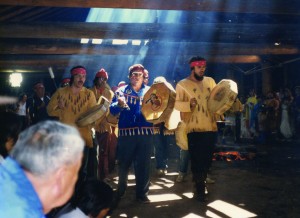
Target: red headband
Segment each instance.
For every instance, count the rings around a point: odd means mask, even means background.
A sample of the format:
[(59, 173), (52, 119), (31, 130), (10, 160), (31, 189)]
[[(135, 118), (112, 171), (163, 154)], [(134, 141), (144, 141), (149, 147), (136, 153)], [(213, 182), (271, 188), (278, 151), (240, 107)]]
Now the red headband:
[(106, 71), (104, 70), (106, 69), (100, 68), (102, 69), (98, 71), (95, 77), (97, 78), (101, 78), (100, 77), (108, 79), (108, 75)]
[(70, 83), (70, 78), (64, 78), (61, 83), (63, 84), (66, 83)]
[(135, 71), (142, 72), (144, 73), (144, 69), (145, 69), (143, 65), (139, 64), (135, 64), (133, 65), (129, 68), (129, 72), (130, 74)]
[(199, 66), (205, 66), (206, 65), (206, 61), (205, 60), (201, 60), (199, 61), (194, 61), (190, 63), (190, 67)]
[(76, 68), (72, 70), (71, 73), (72, 76), (80, 74), (82, 75), (86, 75), (86, 70), (83, 68)]

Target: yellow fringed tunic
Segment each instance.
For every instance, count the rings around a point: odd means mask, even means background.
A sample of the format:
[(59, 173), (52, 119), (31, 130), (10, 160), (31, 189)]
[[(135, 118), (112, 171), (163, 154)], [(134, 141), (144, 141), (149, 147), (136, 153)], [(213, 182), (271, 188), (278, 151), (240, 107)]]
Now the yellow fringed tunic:
[[(187, 125), (187, 133), (196, 132), (217, 131), (217, 126), (215, 117), (208, 110), (207, 105), (207, 101), (213, 88), (217, 85), (212, 77), (204, 77), (202, 81), (203, 86), (201, 90), (199, 83), (193, 81), (187, 78), (180, 81), (178, 83), (176, 86), (176, 97), (175, 108), (181, 112), (181, 118)], [(198, 103), (192, 112), (191, 110), (190, 103), (190, 98), (196, 98)]]
[[(89, 109), (96, 105), (96, 99), (94, 93), (90, 90), (84, 87), (80, 90), (79, 94), (73, 94), (71, 87), (66, 87), (60, 88), (53, 94), (47, 107), (48, 115), (58, 117), (60, 122), (67, 124), (77, 127), (87, 146), (92, 148), (93, 144), (91, 126), (80, 127), (76, 126), (76, 121), (80, 116), (81, 114), (85, 112)], [(59, 99), (64, 102), (65, 108), (61, 110), (58, 106)]]

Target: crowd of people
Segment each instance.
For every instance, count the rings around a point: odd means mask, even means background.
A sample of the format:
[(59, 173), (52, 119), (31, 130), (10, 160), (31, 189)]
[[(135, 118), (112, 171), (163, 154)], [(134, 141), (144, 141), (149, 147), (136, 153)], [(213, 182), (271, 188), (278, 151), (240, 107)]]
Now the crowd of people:
[[(154, 124), (146, 120), (142, 112), (143, 99), (150, 87), (148, 83), (150, 74), (142, 64), (134, 64), (128, 68), (128, 83), (122, 81), (116, 86), (110, 87), (108, 83), (109, 74), (102, 68), (94, 74), (93, 87), (89, 88), (84, 86), (88, 72), (84, 66), (75, 66), (70, 71), (70, 78), (64, 78), (59, 89), (51, 96), (46, 94), (44, 85), (41, 81), (33, 85), (34, 95), (30, 98), (24, 93), (20, 94), (19, 101), (6, 112), (0, 114), (1, 123), (0, 166), (0, 200), (0, 217), (44, 217), (47, 213), (49, 217), (104, 217), (116, 202), (125, 197), (130, 167), (134, 168), (136, 186), (135, 191), (136, 201), (142, 203), (151, 203), (148, 197), (151, 172), (151, 156), (155, 153), (157, 176), (163, 176), (167, 173), (168, 163), (168, 153), (164, 123)], [(190, 73), (188, 77), (183, 79), (176, 84), (176, 98), (174, 108), (179, 111), (180, 118), (186, 125), (188, 150), (181, 150), (179, 172), (176, 182), (182, 182), (188, 170), (189, 159), (194, 183), (194, 200), (205, 202), (208, 191), (206, 185), (209, 180), (208, 175), (217, 138), (218, 129), (217, 121), (220, 117), (208, 110), (207, 100), (216, 84), (214, 79), (205, 75), (207, 63), (204, 57), (195, 56), (189, 60)], [(262, 143), (269, 141), (271, 133), (275, 132), (284, 139), (289, 139), (299, 134), (300, 120), (300, 87), (296, 87), (294, 97), (288, 89), (284, 89), (277, 93), (270, 92), (264, 97), (257, 95), (252, 91), (247, 99), (237, 98), (232, 108), (225, 115), (225, 119), (234, 118), (236, 141), (243, 137), (258, 137)], [(92, 111), (102, 98), (110, 104), (99, 119), (82, 126), (78, 122), (82, 115)], [(115, 195), (107, 182), (117, 163), (118, 167), (118, 183)]]
[(233, 108), (225, 114), (227, 120), (233, 128), (231, 128), (237, 143), (241, 142), (241, 139), (253, 139), (256, 144), (269, 144), (278, 141), (290, 141), (298, 138), (300, 131), (300, 87), (296, 86), (294, 89), (294, 94), (290, 89), (286, 88), (282, 89), (277, 92), (269, 92), (264, 95), (260, 94), (256, 94), (254, 90), (251, 90), (246, 98), (242, 97), (238, 99), (240, 107), (235, 109)]

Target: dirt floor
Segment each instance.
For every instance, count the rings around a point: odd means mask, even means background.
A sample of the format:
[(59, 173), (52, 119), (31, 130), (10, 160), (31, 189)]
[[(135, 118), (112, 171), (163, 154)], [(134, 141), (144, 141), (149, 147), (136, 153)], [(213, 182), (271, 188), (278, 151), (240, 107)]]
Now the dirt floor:
[[(246, 150), (250, 147), (255, 147), (255, 157), (251, 160), (219, 161), (214, 161), (211, 171), (210, 177), (216, 180), (215, 184), (208, 184), (208, 201), (205, 203), (198, 202), (191, 198), (193, 186), (190, 172), (183, 183), (176, 183), (175, 180), (177, 175), (178, 163), (178, 148), (172, 144), (169, 162), (169, 167), (167, 175), (160, 177), (156, 177), (154, 166), (152, 172), (151, 185), (149, 194), (150, 204), (142, 204), (135, 201), (135, 188), (134, 177), (130, 175), (129, 185), (125, 197), (121, 199), (116, 209), (113, 210), (109, 217), (114, 218), (119, 217), (142, 218), (183, 218), (211, 217), (215, 218), (222, 217), (235, 217), (239, 218), (246, 217), (261, 217), (265, 218), (270, 217), (288, 217), (295, 218), (300, 217), (300, 198), (299, 194), (300, 178), (300, 145), (299, 141), (294, 140), (290, 142), (280, 141), (275, 143), (270, 146), (258, 146), (250, 145), (246, 143), (237, 145), (237, 149)], [(115, 188), (116, 186), (116, 178), (110, 184)], [(228, 146), (222, 145), (220, 147), (226, 148)]]

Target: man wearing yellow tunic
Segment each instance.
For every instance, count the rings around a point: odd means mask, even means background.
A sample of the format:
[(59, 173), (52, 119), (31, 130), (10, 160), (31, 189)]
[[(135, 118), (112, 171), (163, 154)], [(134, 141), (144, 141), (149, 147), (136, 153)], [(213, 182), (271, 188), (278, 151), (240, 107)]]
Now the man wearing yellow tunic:
[[(71, 74), (70, 85), (59, 89), (53, 94), (47, 107), (48, 115), (58, 117), (60, 122), (73, 126), (77, 127), (80, 133), (86, 144), (85, 149), (83, 168), (84, 173), (93, 176), (94, 172), (94, 168), (93, 164), (95, 157), (96, 159), (95, 153), (93, 150), (93, 144), (91, 126), (79, 127), (76, 124), (76, 120), (85, 112), (89, 109), (96, 105), (96, 100), (95, 96), (92, 91), (88, 89), (83, 86), (86, 79), (86, 69), (81, 66), (76, 66), (71, 69)], [(90, 166), (88, 166), (88, 161)], [(90, 161), (87, 160), (90, 159)]]
[[(105, 118), (104, 119), (96, 123), (95, 127), (98, 146), (98, 176), (101, 180), (106, 179), (109, 173), (114, 169), (116, 144), (117, 140), (115, 135), (113, 134), (111, 125), (107, 121)], [(94, 85), (91, 90), (94, 92), (97, 102), (102, 95), (104, 97), (111, 103), (114, 94), (110, 87), (107, 83), (108, 77), (108, 73), (102, 68), (97, 72), (93, 81)]]
[(215, 117), (208, 110), (207, 105), (207, 101), (213, 88), (217, 85), (216, 84), (213, 78), (204, 76), (206, 68), (206, 61), (203, 57), (192, 57), (189, 62), (191, 71), (190, 76), (178, 82), (176, 86), (176, 96), (175, 109), (180, 110), (182, 120), (186, 123), (187, 127), (188, 146), (191, 160), (191, 169), (195, 186), (194, 198), (199, 201), (206, 201), (205, 190), (205, 182), (208, 171), (211, 165), (214, 146), (216, 142), (217, 134), (217, 125)]

